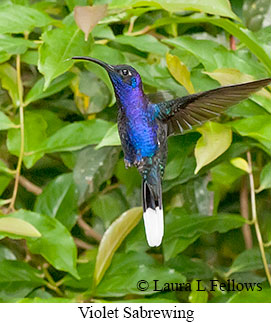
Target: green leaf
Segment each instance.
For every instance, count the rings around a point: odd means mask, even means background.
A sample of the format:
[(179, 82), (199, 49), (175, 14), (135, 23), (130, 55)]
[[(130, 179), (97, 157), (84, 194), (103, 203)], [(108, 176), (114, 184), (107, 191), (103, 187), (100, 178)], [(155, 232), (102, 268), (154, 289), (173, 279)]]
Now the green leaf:
[(111, 28), (107, 25), (99, 25), (95, 26), (92, 32), (92, 36), (95, 38), (99, 38), (104, 39), (104, 38), (112, 40), (116, 39), (115, 38), (114, 34)]
[(217, 0), (214, 6), (209, 0), (193, 1), (195, 0), (167, 0), (169, 1), (159, 0), (146, 1), (138, 0), (113, 0), (108, 7), (113, 9), (120, 8), (125, 8), (133, 6), (133, 7), (142, 6), (142, 4), (153, 6), (164, 9), (171, 12), (176, 12), (185, 10), (192, 11), (190, 10), (198, 11), (202, 11), (211, 14), (224, 16), (239, 20), (237, 16), (232, 12), (229, 0)]
[(22, 55), (21, 56), (21, 62), (23, 62), (30, 65), (34, 65), (37, 66), (38, 62), (38, 51), (32, 50), (28, 50)]
[(0, 130), (5, 130), (15, 127), (15, 124), (12, 122), (10, 120), (4, 113), (0, 111)]
[(74, 11), (73, 10), (75, 6), (85, 6), (89, 4), (89, 1), (87, 0), (65, 0), (66, 3), (70, 11)]
[(219, 231), (217, 232), (223, 233), (233, 229), (241, 227), (246, 221), (244, 218), (238, 215), (230, 214), (221, 214), (214, 216), (189, 215), (182, 209), (175, 209), (166, 217), (165, 238), (164, 236), (163, 249), (166, 261), (167, 260), (175, 256), (189, 245), (199, 238), (200, 235), (214, 232)]
[(0, 33), (23, 33), (27, 31), (31, 31), (33, 29), (37, 27), (44, 27), (54, 22), (54, 20), (44, 13), (36, 9), (19, 5), (12, 4), (6, 5), (0, 7)]
[(2, 85), (3, 88), (7, 90), (12, 100), (14, 106), (19, 106), (19, 97), (17, 81), (17, 74), (15, 68), (13, 68), (10, 64), (6, 63), (1, 65), (0, 66), (0, 77)]
[(261, 290), (256, 286), (254, 291), (243, 291), (239, 293), (235, 293), (228, 301), (230, 303), (270, 303), (271, 301), (271, 288), (266, 288)]
[(76, 301), (73, 299), (60, 297), (56, 297), (44, 298), (35, 297), (33, 298), (24, 298), (18, 303), (73, 303)]
[(78, 262), (78, 273), (80, 277), (80, 279), (79, 280), (68, 274), (64, 277), (63, 281), (63, 285), (74, 289), (87, 290), (92, 286), (94, 269), (95, 267), (95, 261), (97, 254), (97, 249), (95, 248), (96, 249), (89, 250), (85, 252)]
[[(37, 113), (34, 111), (26, 111), (25, 115), (24, 130), (24, 152), (26, 153), (34, 151), (40, 147), (47, 137), (46, 133), (47, 123), (44, 119), (41, 114)], [(8, 149), (13, 155), (19, 156), (20, 152), (21, 142), (21, 134), (20, 129), (10, 129), (8, 132), (8, 136), (7, 143)], [(23, 159), (25, 166), (28, 168), (32, 167), (36, 162), (39, 159), (43, 156), (43, 152), (37, 154), (29, 156), (25, 156)]]
[(8, 248), (0, 244), (0, 259), (1, 261), (5, 259), (8, 260), (16, 260), (16, 257), (14, 253)]
[(232, 139), (232, 134), (231, 129), (220, 124), (213, 122), (208, 122), (201, 127), (197, 129), (202, 135), (202, 137), (198, 141), (195, 148), (195, 155), (197, 163), (197, 166), (195, 170), (196, 175), (200, 169), (214, 160), (226, 151), (229, 147), (231, 143)]
[[(120, 297), (127, 294), (148, 295), (158, 293), (155, 290), (154, 280), (158, 280), (157, 285), (157, 289), (162, 289), (164, 284), (169, 282), (176, 283), (185, 283), (185, 277), (180, 273), (173, 269), (159, 263), (150, 256), (145, 253), (140, 253), (130, 252), (128, 253), (116, 253), (110, 267), (97, 287), (95, 291), (95, 295), (102, 297)], [(149, 286), (145, 291), (138, 290), (137, 283), (143, 279), (148, 282)]]
[(5, 302), (11, 300), (25, 297), (34, 289), (40, 286), (45, 285), (45, 281), (40, 277), (41, 273), (37, 270), (32, 267), (28, 264), (22, 261), (10, 260), (0, 260), (0, 267), (1, 268), (0, 275), (0, 299)]
[(42, 194), (38, 196), (35, 204), (34, 211), (38, 213), (44, 214), (58, 220), (69, 230), (73, 227), (76, 221), (77, 217), (77, 199), (76, 188), (73, 179), (73, 174), (72, 173), (68, 174), (63, 174), (59, 176), (48, 184), (43, 190)]
[(141, 76), (142, 79), (145, 84), (156, 88), (160, 90), (169, 90), (179, 94), (177, 95), (179, 96), (183, 96), (187, 94), (186, 90), (173, 79), (167, 69), (159, 64), (152, 64), (150, 65), (142, 62), (136, 63), (138, 62), (133, 62), (131, 65), (136, 69)]
[(178, 185), (180, 185), (186, 183), (190, 180), (195, 178), (197, 176), (194, 174), (194, 170), (196, 167), (196, 161), (194, 157), (186, 157), (184, 161), (181, 172), (179, 176), (171, 180), (164, 181), (163, 186), (163, 191), (166, 192)]
[(204, 262), (200, 259), (192, 259), (182, 254), (181, 254), (176, 257), (169, 260), (166, 264), (168, 267), (173, 268), (187, 277), (187, 279), (195, 279), (193, 278), (204, 280), (211, 279), (213, 276), (213, 270), (209, 267), (207, 263)]
[(96, 147), (96, 149), (99, 149), (105, 146), (119, 146), (121, 145), (118, 130), (118, 128), (117, 124), (114, 124), (106, 133), (105, 135), (100, 142)]
[[(197, 15), (197, 14), (192, 16), (179, 18), (163, 19), (157, 21), (153, 26), (153, 28), (173, 22), (182, 24), (189, 23), (210, 23), (220, 27), (239, 39), (242, 42), (262, 61), (270, 73), (271, 69), (271, 59), (268, 50), (263, 42), (258, 39), (257, 35), (242, 27), (242, 25), (238, 25), (227, 19)], [(204, 58), (205, 63), (208, 64), (210, 71), (214, 70), (215, 68), (226, 67), (239, 69), (241, 71), (259, 77), (264, 73), (263, 75), (267, 75), (261, 65), (256, 63), (254, 60), (243, 60), (238, 57), (238, 54), (231, 51), (225, 60), (226, 54), (225, 48), (218, 45), (207, 40), (194, 40), (194, 44), (191, 50), (196, 57), (198, 56)], [(183, 37), (182, 38), (170, 39), (165, 39), (164, 42), (174, 45), (174, 42), (178, 47), (178, 43), (184, 39), (187, 44), (187, 40), (193, 43), (192, 37)], [(218, 64), (221, 61), (223, 65)], [(211, 59), (215, 56), (215, 60)], [(208, 70), (207, 65), (206, 68)]]
[(167, 164), (165, 169), (165, 173), (164, 180), (168, 181), (176, 178), (180, 178), (180, 176), (184, 168), (185, 163), (188, 159), (188, 157), (192, 152), (199, 137), (199, 133), (188, 133), (184, 135), (180, 136), (172, 136), (168, 138), (168, 159)]
[(107, 269), (110, 265), (114, 254), (122, 242), (129, 233), (138, 223), (142, 216), (142, 207), (137, 207), (129, 210), (123, 213), (118, 219), (114, 221), (104, 234), (99, 247), (97, 256), (96, 261), (94, 275), (94, 285), (97, 286), (102, 279)]
[(99, 119), (94, 119), (86, 121), (75, 122), (64, 127), (59, 130), (45, 141), (35, 152), (42, 152), (49, 153), (56, 152), (71, 151), (78, 150), (86, 146), (95, 144), (99, 143), (105, 134), (112, 125), (112, 123)]
[(14, 218), (0, 217), (0, 231), (2, 234), (9, 233), (21, 236), (29, 237), (33, 237), (37, 238), (42, 236), (40, 233), (34, 226), (27, 222), (23, 220)]
[(148, 35), (143, 35), (134, 37), (130, 36), (120, 35), (115, 38), (115, 41), (121, 44), (128, 45), (132, 46), (141, 51), (154, 53), (161, 56), (165, 56), (169, 49), (167, 46), (159, 42), (154, 36)]
[(216, 42), (209, 40), (197, 40), (192, 38), (188, 36), (185, 36), (172, 39), (165, 39), (164, 42), (170, 45), (172, 45), (178, 48), (184, 49), (194, 56), (203, 64), (207, 72), (212, 72), (217, 69), (230, 68), (236, 69), (241, 71), (242, 73), (254, 75), (256, 78), (260, 78), (264, 73), (266, 73), (261, 64), (257, 64), (257, 68), (254, 61), (248, 58), (244, 59), (240, 57), (238, 51), (235, 52), (227, 50), (225, 47)]
[(14, 55), (15, 54), (22, 54), (26, 52), (28, 48), (36, 48), (37, 46), (34, 42), (21, 38), (16, 38), (8, 35), (0, 34), (0, 53), (6, 53)]
[(9, 184), (12, 179), (12, 176), (8, 175), (5, 174), (5, 175), (0, 174), (0, 195), (2, 195), (2, 194), (5, 190)]
[(53, 112), (48, 109), (44, 110), (45, 109), (37, 109), (36, 108), (35, 113), (41, 115), (46, 122), (47, 124), (46, 133), (47, 137), (51, 136), (55, 133), (60, 129), (66, 125), (70, 123), (66, 122), (59, 118), (57, 114)]
[(76, 268), (76, 262), (77, 250), (72, 237), (66, 228), (57, 220), (48, 216), (21, 209), (18, 211), (7, 216), (9, 218), (14, 218), (21, 219), (30, 223), (41, 233), (41, 238), (27, 238), (27, 244), (30, 251), (34, 254), (40, 254), (51, 264), (57, 269), (68, 272), (75, 277), (79, 277)]
[[(127, 60), (122, 51), (104, 45), (94, 44), (91, 51), (91, 56), (95, 58), (97, 58), (103, 60), (109, 64), (122, 64), (127, 62)], [(96, 66), (97, 68), (97, 64), (88, 64), (87, 62), (86, 66), (91, 66), (91, 69), (95, 67)], [(99, 70), (105, 72), (104, 75), (107, 75), (103, 68)], [(110, 80), (109, 81), (111, 84)]]
[(195, 93), (195, 91), (192, 83), (190, 77), (190, 73), (186, 66), (182, 63), (178, 57), (170, 54), (169, 53), (166, 55), (167, 65), (169, 70), (173, 77), (182, 85), (183, 85), (190, 94)]
[(146, 252), (150, 248), (147, 242), (146, 237), (144, 223), (143, 219), (141, 219), (138, 224), (129, 234), (125, 240), (124, 245), (125, 243), (125, 252), (127, 253), (131, 251), (134, 251), (142, 253)]
[(76, 184), (79, 194), (79, 199), (78, 203), (81, 204), (86, 200), (94, 193), (99, 191), (100, 185), (112, 176), (114, 168), (118, 158), (119, 154), (119, 148), (115, 148), (105, 147), (96, 151), (94, 147), (88, 147), (78, 153), (77, 161), (74, 170), (74, 180)]
[[(92, 114), (97, 113), (101, 111), (109, 105), (111, 97), (111, 93), (105, 83), (93, 73), (86, 71), (82, 71), (80, 74), (79, 87), (79, 91), (89, 97), (89, 104), (83, 107), (83, 113), (88, 114)], [(89, 86), (90, 83), (93, 86)]]
[(264, 19), (267, 14), (270, 6), (270, 1), (268, 0), (263, 0), (259, 1), (255, 0), (251, 0), (249, 1), (245, 1), (243, 7), (243, 17), (246, 25), (250, 30), (255, 31), (261, 29)]
[(266, 164), (262, 170), (260, 176), (260, 187), (255, 191), (258, 193), (265, 189), (267, 189), (271, 188), (271, 162), (270, 162)]
[(227, 109), (228, 110), (224, 113), (227, 115), (231, 117), (250, 117), (260, 115), (268, 115), (268, 112), (263, 108), (251, 100), (252, 98), (249, 99), (244, 101), (243, 101), (240, 103)]
[(207, 303), (208, 299), (208, 293), (203, 287), (202, 282), (197, 280), (193, 280), (191, 284), (191, 288), (192, 290), (189, 295), (189, 299), (188, 297), (190, 303)]
[(75, 23), (64, 25), (64, 28), (58, 28), (48, 31), (42, 35), (43, 43), (39, 50), (39, 58), (38, 67), (39, 71), (43, 74), (45, 78), (44, 89), (47, 89), (50, 83), (53, 79), (69, 70), (72, 66), (74, 62), (71, 60), (66, 61), (73, 56), (85, 56), (89, 55), (91, 46), (91, 41), (85, 42), (83, 32), (78, 29)]
[(126, 197), (132, 199), (131, 203), (134, 203), (130, 206), (140, 205), (140, 199), (137, 199), (135, 195), (136, 190), (138, 190), (141, 186), (141, 177), (137, 169), (135, 168), (126, 169), (125, 166), (123, 159), (119, 159), (116, 166), (115, 173), (114, 173), (116, 177), (117, 177), (120, 184), (124, 184), (126, 191), (125, 193)]
[[(227, 274), (227, 276), (229, 276), (235, 273), (245, 272), (250, 271), (257, 270), (265, 268), (264, 267), (260, 251), (258, 248), (252, 248), (254, 249), (249, 249), (244, 251), (237, 256), (233, 262)], [(271, 254), (268, 252), (266, 252), (267, 262), (270, 263), (271, 261)]]
[(246, 160), (242, 158), (238, 157), (234, 158), (230, 161), (232, 165), (246, 172), (246, 173), (250, 173), (251, 171), (251, 170)]
[(75, 77), (75, 74), (68, 72), (53, 80), (52, 82), (47, 88), (44, 92), (44, 87), (45, 79), (43, 78), (39, 79), (27, 94), (25, 100), (25, 105), (27, 105), (32, 102), (45, 98), (59, 92), (69, 85), (74, 77)]
[(127, 202), (122, 194), (120, 190), (114, 190), (105, 194), (101, 193), (94, 197), (91, 201), (91, 208), (94, 214), (102, 219), (105, 226), (107, 229), (113, 220), (114, 220), (121, 214), (129, 207)]
[(249, 118), (238, 120), (232, 122), (231, 125), (237, 132), (243, 136), (247, 136), (257, 140), (265, 146), (269, 151), (271, 148), (271, 118), (269, 115), (263, 116), (259, 116), (249, 117)]
[(3, 63), (9, 60), (11, 56), (12, 55), (4, 52), (0, 52), (0, 63)]
[(224, 187), (229, 190), (233, 187), (233, 183), (245, 173), (239, 168), (234, 167), (230, 162), (226, 161), (224, 162), (219, 164), (215, 166), (211, 169), (211, 172), (212, 182), (216, 184), (217, 183), (220, 187)]

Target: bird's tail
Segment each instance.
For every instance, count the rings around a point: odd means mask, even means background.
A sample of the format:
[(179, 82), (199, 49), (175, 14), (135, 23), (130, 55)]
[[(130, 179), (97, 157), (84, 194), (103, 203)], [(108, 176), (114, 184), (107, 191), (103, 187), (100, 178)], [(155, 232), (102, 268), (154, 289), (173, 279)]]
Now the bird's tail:
[(158, 182), (153, 183), (149, 183), (147, 179), (143, 179), (142, 184), (143, 215), (147, 241), (150, 247), (155, 247), (161, 244), (164, 232), (163, 208), (162, 203), (162, 192), (160, 176), (159, 177)]

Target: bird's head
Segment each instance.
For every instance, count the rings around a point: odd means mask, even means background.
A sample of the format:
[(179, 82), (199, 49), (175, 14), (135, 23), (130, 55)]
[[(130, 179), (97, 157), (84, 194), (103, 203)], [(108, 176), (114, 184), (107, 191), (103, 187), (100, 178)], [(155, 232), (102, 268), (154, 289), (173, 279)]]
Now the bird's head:
[(86, 60), (97, 64), (103, 67), (107, 72), (114, 88), (115, 93), (117, 97), (120, 101), (126, 100), (135, 94), (136, 95), (142, 94), (143, 95), (141, 78), (138, 72), (132, 67), (128, 65), (111, 65), (104, 62), (98, 59), (93, 58), (84, 56), (76, 56), (71, 59), (82, 60)]

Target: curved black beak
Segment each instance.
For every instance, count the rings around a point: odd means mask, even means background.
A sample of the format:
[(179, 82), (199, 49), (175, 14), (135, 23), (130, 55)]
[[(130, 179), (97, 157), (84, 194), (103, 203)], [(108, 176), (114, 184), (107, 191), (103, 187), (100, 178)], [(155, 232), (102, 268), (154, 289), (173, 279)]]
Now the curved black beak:
[(101, 66), (108, 72), (113, 72), (114, 70), (113, 66), (106, 63), (98, 59), (85, 56), (76, 56), (72, 57), (72, 59), (79, 60), (86, 60), (97, 64)]

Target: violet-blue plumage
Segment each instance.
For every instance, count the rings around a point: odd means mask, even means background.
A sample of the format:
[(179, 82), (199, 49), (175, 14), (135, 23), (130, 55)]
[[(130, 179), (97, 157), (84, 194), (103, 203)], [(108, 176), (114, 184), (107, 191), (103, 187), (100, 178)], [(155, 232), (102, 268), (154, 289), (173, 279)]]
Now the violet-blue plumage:
[(124, 155), (126, 167), (136, 166), (142, 177), (142, 189), (143, 215), (147, 240), (150, 246), (160, 246), (163, 235), (163, 216), (161, 183), (167, 158), (167, 135), (179, 133), (223, 113), (224, 109), (245, 99), (250, 95), (270, 83), (271, 78), (246, 83), (223, 87), (167, 101), (164, 100), (154, 104), (144, 93), (140, 76), (133, 67), (126, 65), (110, 65), (94, 58), (77, 56), (72, 58), (91, 61), (105, 68), (108, 73), (114, 88), (118, 109), (118, 128)]
[[(119, 108), (119, 131), (125, 155), (125, 159), (131, 164), (138, 163), (145, 157), (153, 157), (158, 149), (158, 141), (157, 137), (158, 125), (155, 119), (153, 106), (149, 104), (148, 100), (144, 94), (142, 87), (142, 83), (140, 75), (134, 70), (133, 71), (134, 75), (125, 82), (120, 75), (113, 73), (109, 73), (110, 78), (114, 86), (114, 89)], [(121, 68), (125, 68), (125, 64)]]

